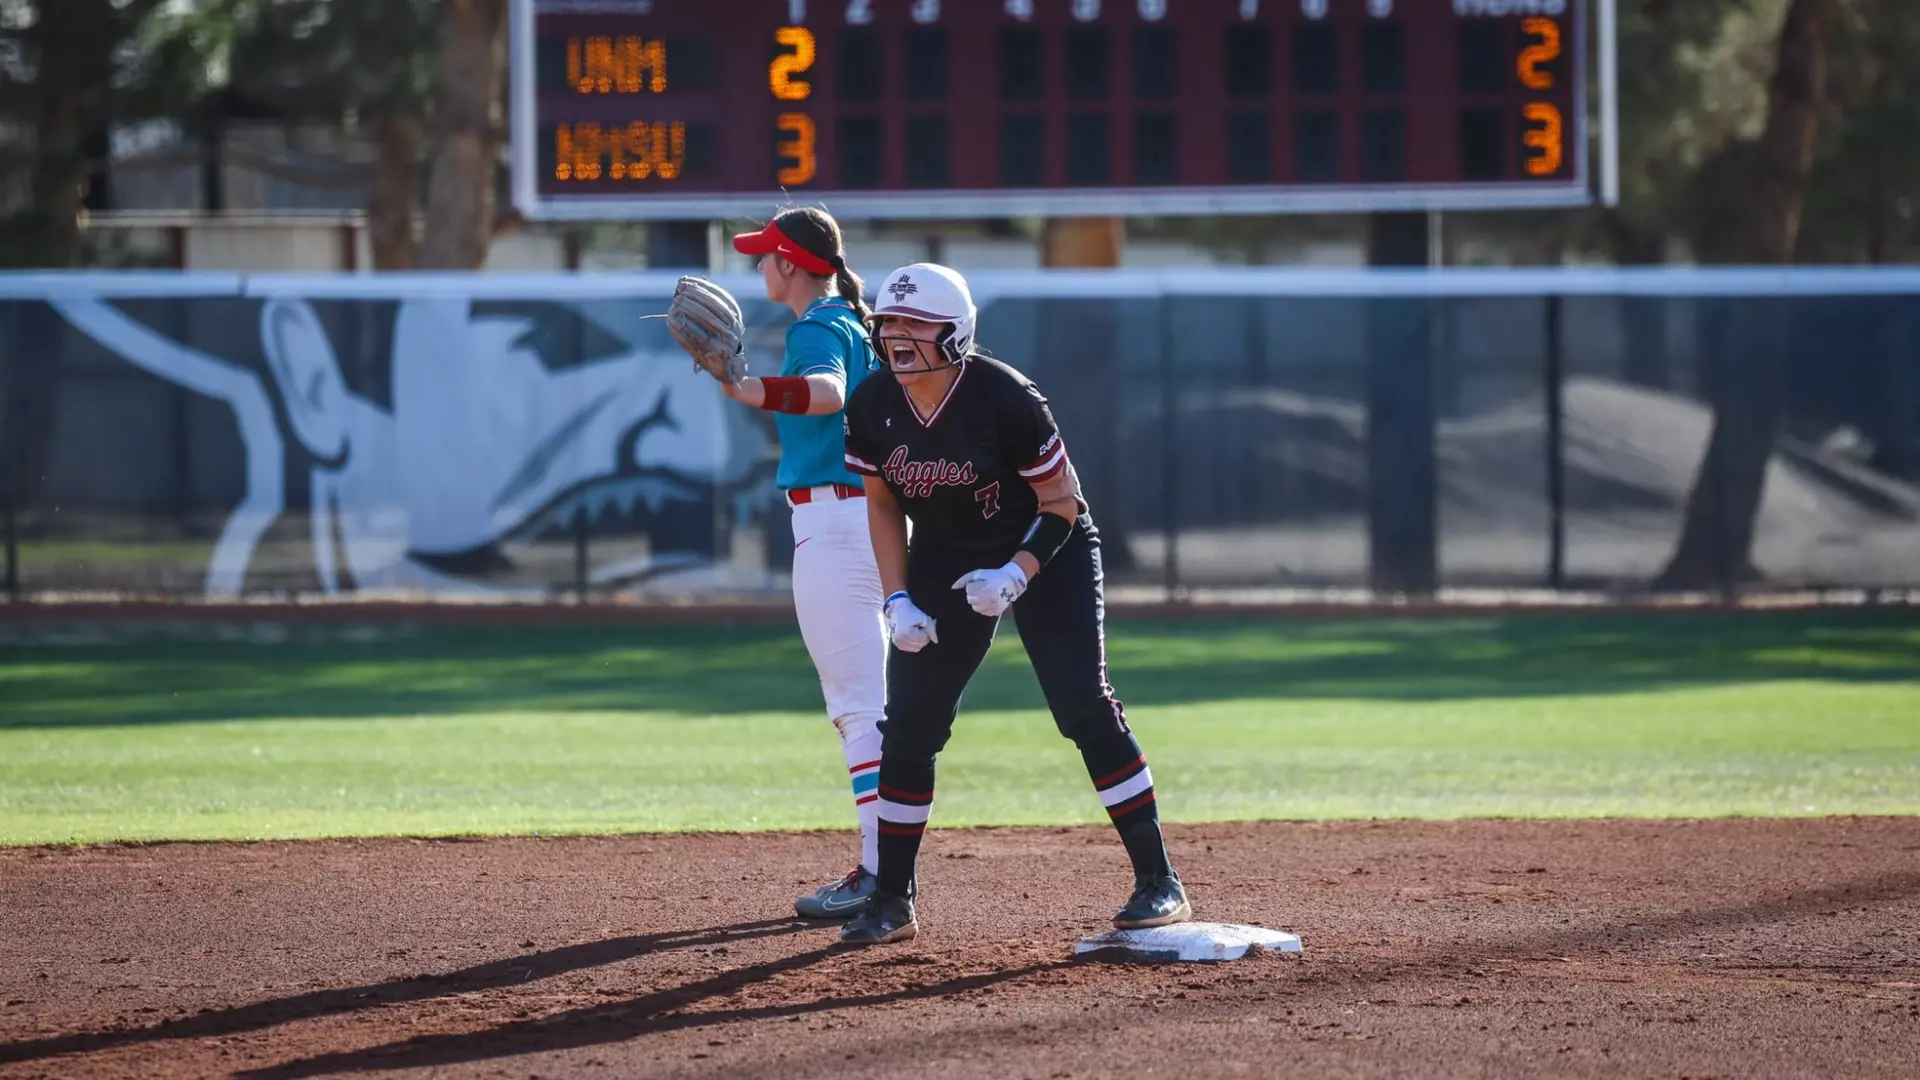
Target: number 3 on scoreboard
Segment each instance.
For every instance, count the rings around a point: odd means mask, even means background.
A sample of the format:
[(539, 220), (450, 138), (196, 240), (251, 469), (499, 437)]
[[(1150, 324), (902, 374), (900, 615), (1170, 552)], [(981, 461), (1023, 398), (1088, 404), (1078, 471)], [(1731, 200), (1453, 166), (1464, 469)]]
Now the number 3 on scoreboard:
[(799, 186), (811, 182), (817, 173), (816, 128), (811, 116), (800, 113), (783, 113), (777, 117), (777, 130), (786, 137), (776, 143), (776, 153), (780, 164), (776, 176), (777, 182), (784, 186)]
[(1563, 158), (1563, 123), (1560, 111), (1556, 106), (1548, 103), (1534, 102), (1524, 106), (1523, 115), (1529, 125), (1523, 136), (1523, 142), (1530, 152), (1525, 163), (1526, 172), (1534, 176), (1550, 176), (1559, 171)]

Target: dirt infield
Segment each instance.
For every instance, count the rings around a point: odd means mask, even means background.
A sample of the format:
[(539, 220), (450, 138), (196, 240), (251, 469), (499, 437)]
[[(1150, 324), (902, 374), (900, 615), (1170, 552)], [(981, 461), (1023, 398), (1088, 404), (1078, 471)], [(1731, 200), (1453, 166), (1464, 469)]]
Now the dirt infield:
[(834, 949), (832, 930), (784, 918), (789, 897), (836, 867), (851, 841), (830, 834), (653, 836), (562, 840), (320, 842), (0, 850), (0, 1076), (310, 1076), (367, 1071), (462, 1076), (993, 1077), (1219, 1076), (1912, 1077), (1920, 1066), (1920, 818), (1773, 821), (1218, 825), (1169, 830), (1203, 917), (1293, 929), (1306, 939), (1303, 957), (1158, 967), (1070, 962), (1072, 938), (1102, 926), (1126, 887), (1122, 854), (1106, 830), (935, 831), (924, 860), (921, 939), (859, 953)]

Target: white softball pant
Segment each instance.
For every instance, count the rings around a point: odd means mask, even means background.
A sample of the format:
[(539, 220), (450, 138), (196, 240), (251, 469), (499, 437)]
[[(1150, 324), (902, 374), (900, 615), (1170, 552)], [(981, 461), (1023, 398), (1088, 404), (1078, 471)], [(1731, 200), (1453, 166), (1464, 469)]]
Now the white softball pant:
[(865, 497), (838, 498), (833, 486), (809, 489), (811, 500), (792, 507), (792, 529), (795, 545), (792, 577), (796, 611), (803, 639), (819, 676), (828, 715), (839, 732), (861, 826), (864, 866), (877, 872), (877, 788), (881, 738), (878, 726), (884, 715), (887, 644), (881, 607), (883, 598), (869, 533)]

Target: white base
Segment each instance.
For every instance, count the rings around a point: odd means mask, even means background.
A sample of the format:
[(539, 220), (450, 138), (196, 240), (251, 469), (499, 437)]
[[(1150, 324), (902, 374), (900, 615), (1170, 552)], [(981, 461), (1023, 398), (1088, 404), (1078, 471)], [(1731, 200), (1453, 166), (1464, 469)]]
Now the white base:
[(1301, 939), (1295, 935), (1248, 925), (1190, 922), (1155, 928), (1113, 931), (1080, 939), (1075, 946), (1075, 955), (1099, 952), (1119, 954), (1132, 959), (1157, 962), (1200, 962), (1238, 960), (1255, 948), (1265, 951), (1296, 953), (1302, 951)]

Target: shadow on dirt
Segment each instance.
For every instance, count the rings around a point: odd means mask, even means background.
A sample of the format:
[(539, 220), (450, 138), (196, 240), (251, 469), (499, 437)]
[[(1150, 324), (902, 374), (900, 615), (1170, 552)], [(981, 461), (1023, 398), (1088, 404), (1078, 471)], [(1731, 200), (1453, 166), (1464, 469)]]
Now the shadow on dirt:
[[(441, 1067), (610, 1044), (678, 1030), (779, 1019), (907, 1001), (943, 998), (1075, 966), (1069, 959), (963, 976), (924, 986), (687, 1014), (685, 1009), (817, 964), (844, 951), (830, 946), (744, 967), (637, 998), (511, 1022), (478, 1032), (428, 1035), (349, 1052), (326, 1054), (239, 1075), (262, 1080), (284, 1080), (330, 1074)], [(1354, 963), (1328, 956), (1311, 978), (1295, 984), (1296, 997), (1349, 997), (1356, 986), (1387, 986), (1400, 979), (1442, 975), (1492, 960), (1552, 959), (1648, 945), (1697, 933), (1764, 924), (1825, 913), (1835, 908), (1920, 898), (1920, 874), (1898, 873), (1714, 908), (1651, 915), (1625, 923), (1595, 924), (1557, 929), (1482, 951), (1455, 950), (1425, 959)], [(268, 1003), (171, 1026), (200, 1025), (191, 1031), (168, 1031), (168, 1025), (122, 1036), (79, 1036), (56, 1048), (40, 1043), (30, 1058), (0, 1049), (0, 1061), (22, 1060), (142, 1039), (222, 1034), (237, 1030), (233, 1018), (258, 1013), (257, 1027), (318, 1013), (287, 1006), (313, 998), (328, 998), (357, 1009), (365, 988)], [(691, 945), (728, 933), (787, 933), (792, 924), (764, 923), (692, 933), (660, 947)], [(516, 970), (530, 963), (551, 965), (550, 974), (588, 965), (551, 960), (569, 949), (530, 958), (520, 958), (469, 971)], [(642, 938), (575, 947), (637, 955)], [(388, 984), (382, 1003), (406, 999), (399, 984)], [(1109, 1024), (1110, 1018), (1088, 1018), (1088, 1024)]]
[(1513, 959), (1541, 958), (1648, 944), (1692, 934), (1763, 924), (1793, 918), (1829, 914), (1838, 909), (1899, 900), (1920, 899), (1920, 873), (1891, 873), (1782, 896), (1765, 897), (1748, 904), (1653, 915), (1611, 925), (1572, 927), (1535, 936), (1487, 954), (1492, 958)]
[[(1469, 950), (1452, 941), (1441, 954), (1406, 960), (1367, 959), (1361, 963), (1308, 950), (1317, 962), (1311, 970), (1278, 984), (1277, 996), (1294, 1010), (1313, 1004), (1387, 997), (1398, 983), (1434, 978), (1460, 977), (1463, 988), (1478, 983), (1483, 967), (1491, 963), (1590, 958), (1702, 934), (1831, 914), (1834, 910), (1903, 901), (1920, 901), (1920, 873), (1894, 873), (1722, 907), (1656, 914), (1626, 922), (1573, 926), (1544, 932), (1491, 948)], [(938, 1060), (958, 1036), (950, 1029), (889, 1040), (887, 1060), (904, 1063), (903, 1074), (913, 1073), (915, 1064)], [(738, 1080), (766, 1080), (830, 1072), (844, 1055), (838, 1047), (822, 1058), (791, 1057), (733, 1071)], [(1045, 1028), (1048, 1045), (1091, 1044), (1114, 1023), (1111, 1015), (1056, 1018)], [(1219, 1022), (1220, 1003), (1163, 1001), (1155, 1005), (1157, 1012), (1191, 1013), (1197, 1023)], [(971, 1032), (972, 1039), (991, 1038), (1008, 1053), (1030, 1034), (1012, 1026), (987, 1032)], [(1138, 964), (1092, 963), (1129, 969), (1126, 979), (1147, 978)], [(1228, 1004), (1230, 1010), (1272, 1011), (1271, 1005)], [(1406, 1069), (1404, 1060), (1392, 1071), (1397, 1076)]]
[(234, 1035), (306, 1020), (520, 984), (630, 960), (654, 952), (714, 946), (748, 939), (782, 936), (819, 928), (819, 924), (784, 918), (700, 929), (612, 938), (516, 956), (446, 973), (279, 998), (231, 1009), (215, 1010), (149, 1027), (77, 1034), (0, 1045), (0, 1065), (103, 1050), (119, 1045)]
[(778, 1019), (961, 994), (1071, 966), (1067, 960), (964, 976), (925, 986), (791, 1003), (683, 1014), (678, 1011), (712, 998), (724, 997), (787, 972), (800, 970), (846, 952), (842, 947), (826, 947), (739, 969), (654, 994), (502, 1025), (480, 1032), (431, 1035), (361, 1050), (317, 1056), (281, 1066), (235, 1074), (253, 1080), (287, 1080), (349, 1072), (441, 1067), (614, 1043), (677, 1030)]

